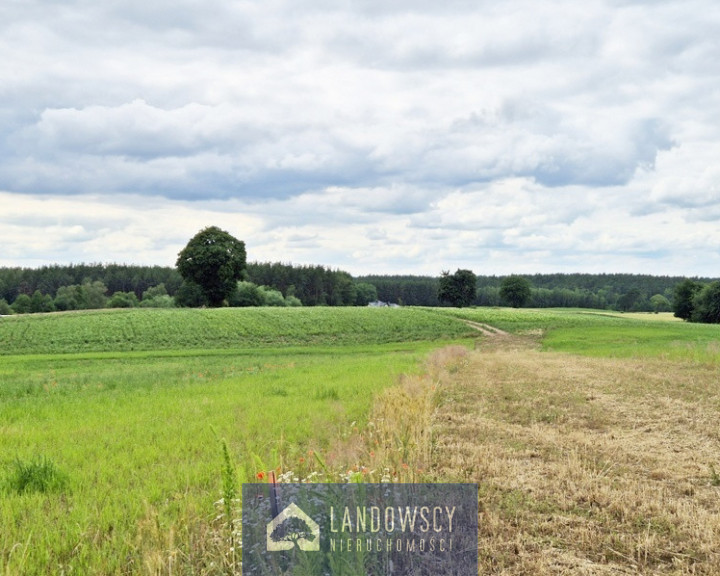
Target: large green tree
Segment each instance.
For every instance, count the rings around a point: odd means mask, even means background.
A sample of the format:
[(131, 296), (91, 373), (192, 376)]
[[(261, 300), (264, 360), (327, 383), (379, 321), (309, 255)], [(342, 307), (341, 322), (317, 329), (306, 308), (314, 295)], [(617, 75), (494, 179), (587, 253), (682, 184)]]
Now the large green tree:
[(356, 297), (355, 304), (359, 306), (367, 306), (371, 302), (378, 300), (378, 295), (376, 287), (372, 284), (367, 282), (359, 282), (355, 284), (356, 292)]
[(477, 277), (472, 271), (464, 269), (459, 269), (452, 275), (447, 271), (443, 271), (439, 280), (438, 295), (438, 299), (442, 302), (447, 302), (456, 307), (462, 307), (471, 305), (475, 299), (476, 291)]
[(211, 226), (199, 231), (179, 254), (176, 264), (178, 271), (186, 283), (194, 284), (200, 287), (209, 305), (214, 307), (221, 306), (226, 299), (233, 293), (246, 265), (246, 255), (245, 244), (227, 232), (215, 226)]
[(671, 304), (667, 297), (661, 294), (654, 294), (650, 299), (650, 303), (655, 313), (671, 311)]
[(694, 294), (693, 301), (693, 310), (690, 320), (695, 322), (712, 323), (716, 324), (720, 322), (720, 281), (715, 281), (703, 287)]
[(530, 281), (524, 277), (516, 275), (512, 275), (505, 278), (501, 283), (499, 294), (502, 299), (512, 307), (519, 308), (526, 304), (530, 298), (532, 290)]
[(691, 279), (686, 279), (676, 285), (674, 289), (673, 300), (673, 308), (674, 316), (685, 320), (689, 320), (693, 317), (694, 303), (694, 297), (703, 289), (704, 284), (698, 281)]

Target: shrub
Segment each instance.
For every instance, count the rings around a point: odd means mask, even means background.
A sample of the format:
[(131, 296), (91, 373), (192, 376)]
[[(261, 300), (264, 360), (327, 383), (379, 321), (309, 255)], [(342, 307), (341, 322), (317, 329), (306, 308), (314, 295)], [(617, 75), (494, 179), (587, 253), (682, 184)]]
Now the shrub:
[(108, 308), (132, 308), (138, 306), (138, 301), (137, 297), (134, 292), (124, 292), (118, 291), (113, 294), (108, 303)]
[(258, 286), (252, 282), (244, 281), (237, 282), (237, 288), (231, 295), (228, 301), (230, 306), (239, 307), (249, 307), (262, 306), (264, 303), (264, 298)]
[(156, 298), (162, 296), (167, 296), (168, 294), (166, 287), (164, 283), (161, 283), (157, 285), (149, 288), (143, 292), (141, 300), (144, 301)]
[(12, 309), (8, 303), (3, 297), (1, 300), (0, 298), (0, 315), (9, 315), (13, 314), (13, 310)]
[(19, 494), (37, 492), (45, 493), (52, 492), (59, 492), (65, 490), (68, 484), (68, 477), (58, 469), (53, 461), (45, 457), (39, 457), (27, 462), (17, 459), (9, 479), (9, 486), (11, 490)]
[(27, 314), (31, 312), (31, 305), (32, 307), (31, 298), (26, 294), (20, 294), (15, 300), (12, 305), (12, 308), (16, 314)]
[(149, 308), (171, 308), (175, 306), (175, 300), (170, 296), (166, 294), (146, 299), (144, 298), (140, 303), (140, 307)]
[(690, 320), (693, 314), (694, 303), (693, 301), (696, 295), (702, 290), (704, 285), (697, 281), (691, 279), (687, 279), (677, 284), (674, 290), (673, 299), (673, 308), (674, 316), (686, 320)]
[(295, 296), (291, 295), (288, 295), (285, 299), (286, 306), (291, 307), (299, 307), (303, 305), (300, 299)]
[(190, 281), (185, 281), (178, 289), (175, 295), (175, 304), (179, 307), (200, 307), (207, 304), (207, 300), (201, 287), (197, 284)]
[(263, 306), (269, 306), (282, 307), (287, 305), (285, 300), (281, 292), (277, 290), (264, 286), (260, 286), (259, 290), (262, 295), (263, 299)]
[(514, 308), (519, 308), (525, 305), (530, 298), (531, 294), (531, 282), (522, 276), (512, 275), (505, 278), (502, 283), (500, 289), (499, 294), (502, 300)]

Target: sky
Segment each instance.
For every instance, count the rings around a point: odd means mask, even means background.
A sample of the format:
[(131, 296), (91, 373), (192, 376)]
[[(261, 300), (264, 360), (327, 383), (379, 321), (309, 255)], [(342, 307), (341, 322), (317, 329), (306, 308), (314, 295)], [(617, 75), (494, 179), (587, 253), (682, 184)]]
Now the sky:
[(501, 0), (247, 0), (4, 0), (0, 5), (0, 267), (93, 262), (174, 266), (179, 251), (200, 229), (216, 225), (245, 242), (249, 261), (323, 265), (355, 274), (438, 274), (464, 267), (480, 274), (605, 272), (720, 277), (720, 4), (715, 0)]

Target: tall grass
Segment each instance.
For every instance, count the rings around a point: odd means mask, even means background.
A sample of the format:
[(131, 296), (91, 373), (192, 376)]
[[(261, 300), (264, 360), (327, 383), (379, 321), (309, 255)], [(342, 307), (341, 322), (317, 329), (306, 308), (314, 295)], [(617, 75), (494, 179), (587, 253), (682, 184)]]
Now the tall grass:
[[(327, 456), (329, 467), (337, 464), (331, 449), (336, 440), (366, 426), (374, 396), (396, 382), (400, 373), (415, 374), (420, 360), (435, 345), (426, 343), (304, 349), (266, 349), (256, 353), (184, 354), (179, 351), (157, 356), (149, 353), (11, 357), (0, 366), (0, 485), (15, 484), (18, 458), (25, 471), (36, 453), (49, 455), (31, 474), (41, 478), (43, 469), (56, 469), (70, 477), (62, 490), (4, 490), (0, 510), (0, 574), (46, 575), (65, 572), (107, 574), (178, 573), (180, 565), (199, 574), (227, 573), (234, 561), (228, 556), (228, 518), (233, 515), (215, 503), (232, 495), (224, 480), (232, 475), (226, 464), (231, 461), (238, 482), (254, 479), (261, 470), (285, 470), (314, 450)], [(218, 449), (218, 437), (226, 439), (227, 453)]]
[(38, 456), (29, 460), (22, 460), (18, 458), (14, 461), (10, 474), (7, 480), (7, 487), (10, 491), (20, 494), (37, 492), (44, 493), (65, 491), (68, 487), (69, 477), (57, 467), (53, 460), (45, 456)]

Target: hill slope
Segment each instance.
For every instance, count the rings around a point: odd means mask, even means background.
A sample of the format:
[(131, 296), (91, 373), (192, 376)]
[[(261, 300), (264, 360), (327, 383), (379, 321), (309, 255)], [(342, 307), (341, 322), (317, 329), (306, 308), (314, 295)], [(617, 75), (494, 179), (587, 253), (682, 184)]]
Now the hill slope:
[(451, 339), (470, 333), (470, 329), (460, 320), (419, 309), (363, 308), (314, 308), (155, 309), (103, 310), (6, 317), (0, 318), (0, 354), (27, 354), (190, 349), (226, 349), (277, 346), (294, 346), (340, 344), (362, 344)]

